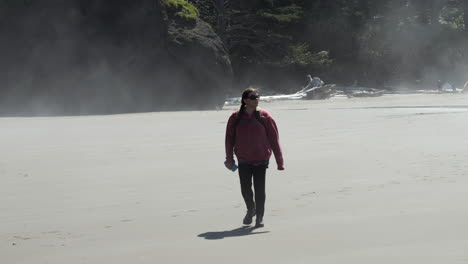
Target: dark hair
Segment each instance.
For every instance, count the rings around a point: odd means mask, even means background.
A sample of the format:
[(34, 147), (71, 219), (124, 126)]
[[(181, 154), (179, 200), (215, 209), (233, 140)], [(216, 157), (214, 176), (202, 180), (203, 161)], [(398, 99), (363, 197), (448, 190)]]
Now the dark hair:
[(255, 92), (253, 93), (258, 93), (258, 90), (254, 88), (248, 88), (244, 90), (241, 97), (241, 104), (238, 115), (242, 115), (245, 109), (245, 106), (244, 99), (247, 99), (250, 93)]

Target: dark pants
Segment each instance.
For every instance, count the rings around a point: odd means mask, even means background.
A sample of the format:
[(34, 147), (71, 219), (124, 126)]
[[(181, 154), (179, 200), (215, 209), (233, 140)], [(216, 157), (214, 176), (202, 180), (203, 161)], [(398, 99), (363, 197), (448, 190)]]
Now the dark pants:
[[(265, 191), (265, 177), (266, 173), (267, 165), (261, 165), (239, 164), (239, 175), (241, 188), (241, 192), (248, 210), (256, 209), (256, 213), (257, 217), (263, 217), (264, 213), (265, 199), (266, 198)], [(254, 196), (252, 189), (252, 178), (255, 192), (255, 201)]]

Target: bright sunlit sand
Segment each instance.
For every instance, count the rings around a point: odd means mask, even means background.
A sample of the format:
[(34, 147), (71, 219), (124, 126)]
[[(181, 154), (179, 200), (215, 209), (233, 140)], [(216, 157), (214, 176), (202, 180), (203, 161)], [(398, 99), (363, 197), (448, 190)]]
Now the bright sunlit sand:
[(277, 171), (274, 158), (267, 174), (265, 228), (241, 228), (245, 210), (236, 173), (226, 170), (224, 166), (224, 135), (227, 117), (238, 106), (230, 106), (221, 111), (168, 112), (102, 116), (20, 118), (0, 118), (0, 262), (5, 264), (76, 263), (309, 263), (468, 263), (468, 208), (466, 198), (468, 179), (468, 95), (460, 94), (435, 95), (386, 95), (375, 98), (335, 98), (323, 101), (290, 101), (261, 104), (277, 121), (284, 153), (286, 171)]

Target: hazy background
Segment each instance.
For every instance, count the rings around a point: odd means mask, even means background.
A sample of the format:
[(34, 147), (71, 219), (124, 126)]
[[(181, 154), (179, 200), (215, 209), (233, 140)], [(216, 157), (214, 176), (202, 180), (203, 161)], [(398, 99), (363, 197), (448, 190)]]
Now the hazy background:
[(468, 5), (466, 0), (375, 0), (346, 1), (342, 0), (266, 0), (244, 1), (222, 0), (118, 0), (24, 1), (0, 0), (0, 115), (45, 115), (113, 113), (193, 109), (213, 109), (222, 107), (225, 96), (238, 96), (240, 91), (249, 86), (260, 87), (265, 93), (285, 93), (298, 91), (306, 83), (305, 74), (319, 76), (327, 83), (350, 84), (391, 89), (433, 89), (437, 80), (448, 81), (461, 88), (466, 80), (468, 22), (465, 18)]

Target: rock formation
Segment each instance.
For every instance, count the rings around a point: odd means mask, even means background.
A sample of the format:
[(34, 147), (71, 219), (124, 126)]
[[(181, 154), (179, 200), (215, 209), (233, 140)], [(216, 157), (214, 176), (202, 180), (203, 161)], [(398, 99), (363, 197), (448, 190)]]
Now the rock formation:
[(167, 7), (163, 0), (78, 0), (58, 1), (54, 0), (24, 1), (0, 0), (0, 89), (0, 115), (25, 115), (100, 114), (147, 111), (195, 109), (212, 109), (223, 105), (225, 93), (232, 80), (232, 70), (228, 56), (221, 41), (208, 24), (197, 18), (189, 19), (179, 16), (176, 10)]

